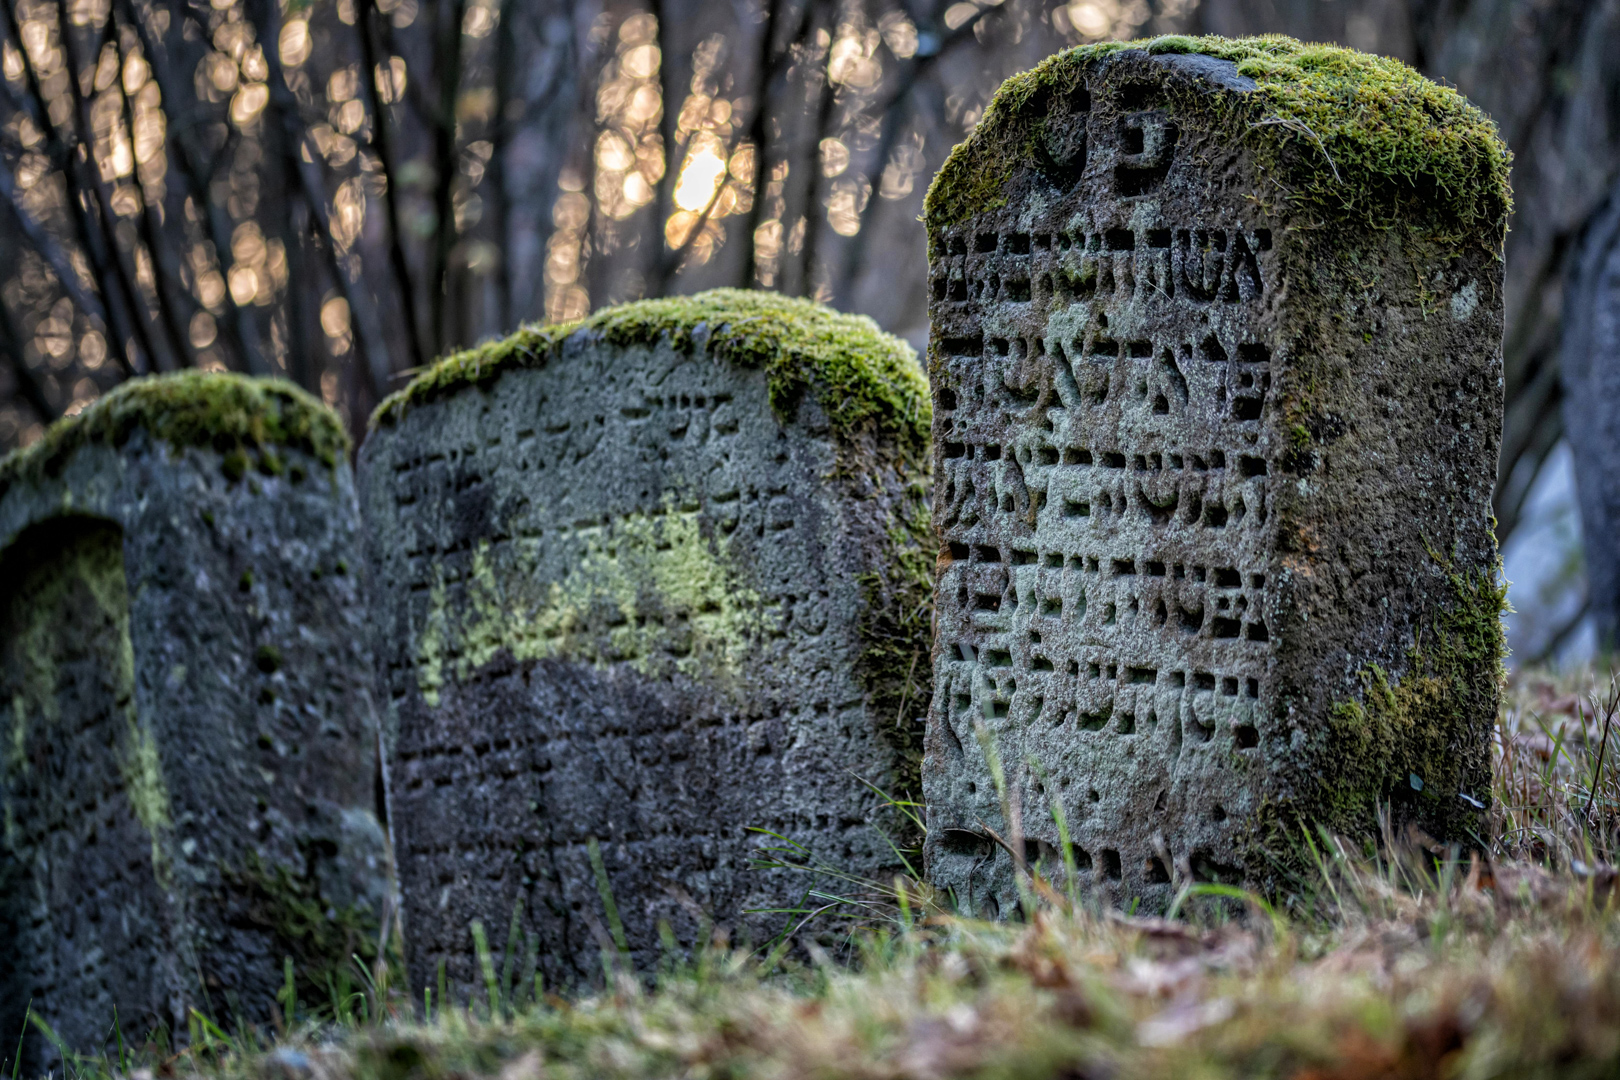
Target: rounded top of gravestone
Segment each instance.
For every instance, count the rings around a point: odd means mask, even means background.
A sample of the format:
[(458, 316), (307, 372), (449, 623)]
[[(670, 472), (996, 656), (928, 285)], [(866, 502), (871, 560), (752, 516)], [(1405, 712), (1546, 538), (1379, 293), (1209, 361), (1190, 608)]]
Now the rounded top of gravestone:
[(525, 326), (507, 338), (448, 356), (417, 376), (408, 386), (383, 401), (371, 418), (371, 428), (396, 423), (410, 407), (447, 395), (462, 387), (489, 382), (508, 369), (545, 366), (567, 338), (597, 339), (616, 346), (649, 345), (664, 339), (681, 351), (699, 344), (733, 364), (766, 370), (772, 406), (781, 417), (790, 416), (804, 393), (812, 388), (841, 438), (871, 427), (898, 440), (906, 450), (921, 451), (927, 444), (932, 419), (928, 384), (913, 349), (866, 317), (844, 314), (816, 303), (761, 290), (716, 289), (694, 295), (633, 302), (605, 308), (578, 322)]
[(1499, 246), (1511, 204), (1508, 151), (1490, 118), (1455, 91), (1428, 80), (1398, 60), (1272, 35), (1240, 39), (1170, 36), (1129, 43), (1101, 43), (1060, 52), (1002, 84), (970, 137), (955, 148), (929, 188), (924, 217), (931, 235), (1006, 204), (1008, 187), (1026, 164), (1045, 169), (1055, 185), (1076, 180), (1061, 169), (1076, 115), (1097, 110), (1130, 111), (1129, 96), (1149, 88), (1183, 125), (1201, 129), (1250, 157), (1260, 184), (1253, 197), (1295, 215), (1302, 227), (1380, 229), (1401, 225), (1451, 246), (1477, 242), (1482, 235)]
[(40, 440), (0, 460), (0, 495), (13, 483), (35, 479), (57, 470), (76, 449), (93, 443), (121, 447), (138, 429), (175, 448), (204, 447), (224, 453), (226, 475), (239, 476), (256, 459), (260, 468), (279, 470), (278, 448), (305, 451), (331, 467), (347, 454), (351, 444), (340, 418), (317, 399), (288, 381), (227, 373), (190, 371), (128, 380), (78, 413), (53, 423)]

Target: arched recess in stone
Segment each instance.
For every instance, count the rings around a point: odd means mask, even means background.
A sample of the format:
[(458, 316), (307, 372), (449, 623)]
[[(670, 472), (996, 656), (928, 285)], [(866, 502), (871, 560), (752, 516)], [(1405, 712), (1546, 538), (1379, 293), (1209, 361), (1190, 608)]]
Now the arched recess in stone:
[[(0, 556), (0, 789), (5, 825), (0, 860), (0, 937), (16, 944), (0, 952), (0, 1030), (22, 1032), (26, 1007), (47, 1021), (70, 1046), (99, 1045), (116, 1015), (127, 1041), (136, 1042), (171, 1018), (153, 968), (162, 965), (170, 935), (162, 886), (167, 805), (152, 737), (137, 718), (122, 528), (102, 518), (66, 514), (28, 526)], [(41, 1071), (50, 1052), (37, 1029), (26, 1031), (24, 1071)]]

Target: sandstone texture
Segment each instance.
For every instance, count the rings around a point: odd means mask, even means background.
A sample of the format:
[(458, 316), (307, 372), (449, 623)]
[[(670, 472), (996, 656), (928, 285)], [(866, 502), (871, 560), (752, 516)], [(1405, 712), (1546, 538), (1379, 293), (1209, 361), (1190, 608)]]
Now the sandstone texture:
[[(130, 382), (0, 464), (0, 926), (0, 1029), (16, 1039), (29, 1003), (72, 1050), (116, 1054), (115, 1015), (127, 1046), (165, 1029), (172, 1046), (185, 1044), (192, 1008), (217, 1021), (270, 1024), (289, 957), (304, 1000), (322, 1000), (327, 975), (376, 950), (388, 887), (387, 842), (377, 814), (380, 786), (369, 655), (359, 579), (358, 513), (341, 424), (325, 407), (283, 383), (189, 373)], [(29, 1029), (21, 1069), (28, 1076), (61, 1067), (56, 1050)]]
[(444, 361), (379, 410), (358, 466), (387, 684), (390, 804), (399, 848), (408, 966), (413, 986), (447, 985), (458, 1001), (482, 990), (473, 927), (481, 924), (499, 969), (555, 987), (601, 981), (605, 956), (653, 972), (666, 948), (689, 949), (717, 928), (760, 945), (822, 904), (806, 894), (828, 877), (754, 864), (779, 856), (888, 880), (906, 824), (876, 792), (916, 792), (928, 684), (927, 391), (915, 354), (868, 322), (769, 294), (722, 291), (606, 309), (582, 324), (538, 328)]
[(1439, 838), (1465, 838), (1488, 796), (1488, 742), (1500, 681), (1502, 595), (1489, 509), (1501, 423), (1501, 249), (1507, 205), (1506, 152), (1482, 113), (1395, 62), (1288, 39), (1165, 39), (1071, 50), (1008, 82), (928, 195), (938, 574), (933, 703), (927, 733), (928, 875), (974, 914), (997, 916), (1018, 902), (1015, 859), (1063, 881), (1063, 830), (1071, 836), (1079, 885), (1112, 902), (1162, 909), (1190, 882), (1224, 882), (1286, 892), (1309, 863), (1303, 829), (1370, 836), (1380, 803)]

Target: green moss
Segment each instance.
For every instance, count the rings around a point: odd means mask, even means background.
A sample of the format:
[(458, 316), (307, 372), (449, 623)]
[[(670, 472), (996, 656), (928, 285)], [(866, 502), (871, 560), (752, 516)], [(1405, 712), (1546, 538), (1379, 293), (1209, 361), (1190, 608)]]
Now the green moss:
[(371, 427), (395, 423), (412, 406), (439, 398), (465, 385), (490, 381), (506, 370), (546, 365), (567, 336), (584, 331), (617, 346), (646, 345), (666, 337), (676, 349), (691, 349), (694, 333), (700, 325), (709, 328), (709, 347), (726, 361), (767, 371), (772, 407), (783, 417), (791, 416), (806, 391), (813, 388), (841, 437), (872, 428), (898, 437), (909, 451), (920, 454), (928, 443), (931, 415), (927, 384), (912, 349), (865, 317), (841, 314), (813, 302), (755, 290), (717, 289), (692, 296), (640, 301), (603, 309), (582, 322), (525, 327), (504, 340), (461, 352), (438, 362), (377, 407)]
[(0, 460), (0, 494), (12, 483), (39, 478), (57, 470), (76, 449), (91, 444), (122, 446), (138, 428), (176, 448), (210, 447), (225, 456), (224, 469), (232, 479), (241, 479), (253, 458), (269, 465), (267, 472), (281, 469), (276, 447), (305, 451), (331, 467), (349, 452), (350, 442), (339, 417), (315, 398), (289, 382), (230, 374), (193, 371), (129, 380), (76, 415), (54, 423), (39, 441)]
[(1385, 229), (1403, 223), (1445, 244), (1463, 244), (1483, 235), (1497, 245), (1511, 204), (1508, 172), (1511, 156), (1490, 119), (1455, 91), (1433, 83), (1400, 62), (1333, 46), (1308, 44), (1277, 35), (1243, 39), (1171, 37), (1088, 46), (1062, 52), (1002, 84), (975, 131), (953, 151), (932, 184), (925, 202), (925, 220), (931, 233), (1005, 204), (1004, 187), (1020, 163), (1035, 157), (1048, 102), (1074, 91), (1100, 59), (1132, 47), (1152, 53), (1199, 53), (1236, 62), (1238, 72), (1258, 83), (1253, 93), (1178, 90), (1168, 71), (1166, 86), (1181, 118), (1253, 151), (1258, 169), (1280, 187), (1280, 193), (1305, 226)]
[(292, 873), (284, 864), (268, 865), (257, 851), (249, 851), (241, 868), (223, 868), (222, 879), (241, 898), (243, 922), (275, 936), (275, 963), (287, 956), (292, 959), (298, 997), (311, 1002), (325, 1002), (353, 981), (355, 956), (368, 965), (377, 957), (380, 924), (376, 914), (363, 904), (356, 903), (340, 907), (323, 896), (316, 879)]
[(280, 651), (272, 645), (259, 645), (255, 652), (255, 663), (259, 671), (265, 674), (273, 674), (280, 668), (282, 660)]
[(1396, 680), (1376, 664), (1362, 670), (1363, 701), (1339, 701), (1329, 710), (1327, 742), (1333, 765), (1318, 776), (1322, 784), (1313, 800), (1284, 807), (1270, 802), (1251, 821), (1249, 843), (1258, 861), (1309, 870), (1309, 856), (1301, 844), (1302, 830), (1323, 828), (1341, 836), (1370, 837), (1381, 804), (1393, 804), (1397, 820), (1416, 820), (1438, 838), (1462, 840), (1479, 832), (1479, 814), (1460, 794), (1484, 804), (1490, 797), (1489, 733), (1497, 715), (1506, 652), (1502, 616), (1506, 609), (1506, 588), (1499, 571), (1462, 574), (1437, 555), (1453, 591), (1453, 602), (1439, 609), (1408, 650), (1406, 672)]

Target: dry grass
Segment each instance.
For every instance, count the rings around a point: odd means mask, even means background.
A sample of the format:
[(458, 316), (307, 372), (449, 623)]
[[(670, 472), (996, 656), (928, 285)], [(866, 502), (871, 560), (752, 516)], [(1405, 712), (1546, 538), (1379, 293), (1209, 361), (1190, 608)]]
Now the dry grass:
[[(540, 1080), (544, 1078), (917, 1078), (1281, 1077), (1316, 1080), (1620, 1075), (1620, 907), (1613, 898), (1620, 789), (1609, 763), (1620, 752), (1615, 685), (1577, 672), (1523, 676), (1512, 686), (1497, 732), (1494, 836), (1488, 852), (1437, 850), (1421, 836), (1388, 834), (1372, 857), (1325, 840), (1317, 884), (1282, 913), (1233, 889), (1193, 887), (1174, 920), (1127, 918), (1034, 878), (1027, 921), (997, 925), (953, 918), (921, 885), (904, 883), (875, 905), (849, 956), (785, 964), (721, 945), (655, 973), (617, 973), (606, 992), (581, 1000), (479, 1000), (421, 1022), (403, 997), (376, 990), (362, 996), (373, 1022), (309, 1023), (263, 1047), (256, 1038), (204, 1032), (190, 1051), (155, 1064), (159, 1073), (293, 1080)], [(105, 1058), (77, 1063), (85, 1078), (117, 1071)]]

